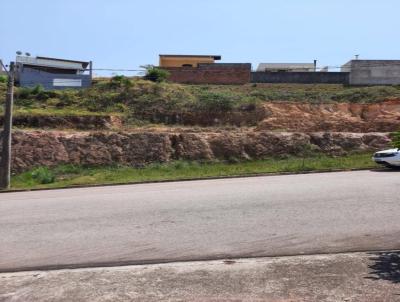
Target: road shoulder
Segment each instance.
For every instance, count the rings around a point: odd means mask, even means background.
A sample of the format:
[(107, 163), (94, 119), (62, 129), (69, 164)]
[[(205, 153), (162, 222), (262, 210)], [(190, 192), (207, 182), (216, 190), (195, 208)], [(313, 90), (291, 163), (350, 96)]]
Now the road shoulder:
[(400, 301), (400, 252), (376, 252), (284, 257), (188, 262), (148, 265), (49, 271), (20, 272), (0, 274), (0, 301), (208, 301), (305, 301), (309, 302), (318, 301)]

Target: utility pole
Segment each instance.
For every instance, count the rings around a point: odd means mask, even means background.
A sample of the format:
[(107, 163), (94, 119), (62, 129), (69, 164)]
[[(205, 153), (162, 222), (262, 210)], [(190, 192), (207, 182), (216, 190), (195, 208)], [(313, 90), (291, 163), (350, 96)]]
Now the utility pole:
[(0, 167), (0, 189), (8, 189), (10, 186), (11, 162), (11, 140), (12, 118), (13, 103), (14, 85), (14, 81), (15, 71), (14, 73), (15, 65), (13, 61), (10, 64), (8, 75), (7, 91), (6, 98), (4, 114), (4, 129), (2, 135), (2, 149)]

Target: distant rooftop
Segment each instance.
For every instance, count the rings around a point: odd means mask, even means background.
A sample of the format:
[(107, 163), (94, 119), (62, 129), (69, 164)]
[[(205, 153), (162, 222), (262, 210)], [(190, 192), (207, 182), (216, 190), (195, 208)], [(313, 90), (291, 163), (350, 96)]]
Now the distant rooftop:
[(379, 60), (373, 59), (353, 59), (342, 65), (344, 66), (350, 64), (354, 62), (355, 63), (383, 63), (394, 64), (398, 64), (400, 61), (400, 60), (389, 60), (383, 59)]
[(312, 63), (260, 63), (258, 66), (257, 71), (274, 70), (310, 70), (310, 71), (314, 70), (314, 64)]
[(383, 67), (392, 67), (396, 66), (396, 67), (400, 66), (400, 60), (383, 60), (363, 59), (353, 59), (341, 66), (341, 71), (344, 72), (348, 72), (352, 71), (353, 68), (360, 68), (369, 69), (372, 67), (376, 68)]
[(25, 56), (17, 56), (16, 59), (16, 63), (20, 63), (25, 65), (29, 65), (49, 67), (69, 69), (80, 69), (78, 70), (86, 69), (90, 63), (86, 61), (82, 61), (65, 59), (47, 57), (39, 56), (35, 57)]
[(187, 58), (191, 57), (198, 58), (211, 58), (215, 60), (221, 60), (221, 56), (219, 55), (190, 55), (172, 54), (161, 54), (158, 56), (163, 57), (178, 57)]

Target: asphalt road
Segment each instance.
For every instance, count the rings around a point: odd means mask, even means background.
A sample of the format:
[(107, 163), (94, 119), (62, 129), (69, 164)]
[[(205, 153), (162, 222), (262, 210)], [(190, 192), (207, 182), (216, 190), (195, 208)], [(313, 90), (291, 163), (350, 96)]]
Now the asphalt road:
[(350, 172), (244, 178), (119, 186), (0, 194), (0, 271), (117, 265), (190, 260), (200, 260), (236, 257), (270, 256), (359, 251), (400, 249), (400, 172), (387, 172), (358, 171)]

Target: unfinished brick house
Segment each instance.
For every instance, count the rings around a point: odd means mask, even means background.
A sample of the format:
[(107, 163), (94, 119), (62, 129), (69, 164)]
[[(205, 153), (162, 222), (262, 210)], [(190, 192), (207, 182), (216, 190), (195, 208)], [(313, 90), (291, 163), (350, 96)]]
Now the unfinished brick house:
[(191, 84), (245, 84), (250, 82), (251, 76), (251, 63), (215, 63), (215, 61), (220, 60), (222, 56), (214, 55), (160, 55), (160, 60), (159, 67), (166, 70), (170, 73), (169, 79), (171, 82)]

